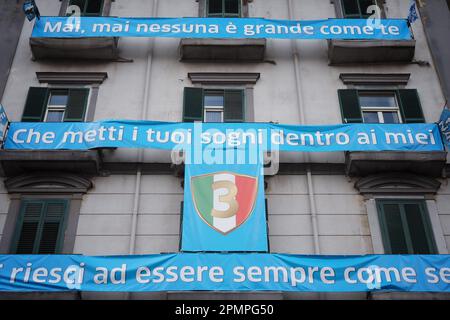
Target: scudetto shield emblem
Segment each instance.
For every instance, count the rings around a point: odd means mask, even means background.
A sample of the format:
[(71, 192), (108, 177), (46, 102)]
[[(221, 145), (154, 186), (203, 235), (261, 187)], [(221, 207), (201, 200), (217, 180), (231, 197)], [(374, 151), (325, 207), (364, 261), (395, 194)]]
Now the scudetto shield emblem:
[(237, 174), (229, 172), (220, 172), (209, 174), (196, 176), (191, 178), (191, 190), (193, 201), (196, 211), (202, 220), (212, 228), (225, 235), (231, 232), (243, 224), (252, 214), (256, 199), (258, 186), (258, 181), (257, 177)]

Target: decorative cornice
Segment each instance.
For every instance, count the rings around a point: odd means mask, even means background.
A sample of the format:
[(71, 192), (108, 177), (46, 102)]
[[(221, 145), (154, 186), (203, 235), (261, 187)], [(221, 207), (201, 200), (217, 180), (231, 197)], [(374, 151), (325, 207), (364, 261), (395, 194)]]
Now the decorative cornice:
[(9, 193), (61, 193), (65, 194), (72, 193), (86, 193), (93, 185), (89, 179), (71, 174), (50, 172), (46, 173), (26, 174), (16, 177), (8, 179), (4, 182), (5, 186)]
[(108, 75), (106, 72), (36, 72), (37, 77), (40, 83), (59, 84), (84, 84), (82, 85), (91, 84), (101, 84), (107, 79)]
[(361, 179), (355, 183), (355, 188), (362, 194), (435, 194), (440, 187), (441, 183), (434, 179), (428, 177), (405, 173), (390, 173), (386, 174), (372, 175)]
[(344, 84), (349, 85), (406, 85), (410, 78), (410, 73), (392, 74), (386, 74), (374, 73), (370, 74), (364, 73), (341, 73), (340, 78)]
[(192, 83), (209, 84), (256, 84), (260, 77), (260, 73), (217, 73), (188, 73), (188, 76)]

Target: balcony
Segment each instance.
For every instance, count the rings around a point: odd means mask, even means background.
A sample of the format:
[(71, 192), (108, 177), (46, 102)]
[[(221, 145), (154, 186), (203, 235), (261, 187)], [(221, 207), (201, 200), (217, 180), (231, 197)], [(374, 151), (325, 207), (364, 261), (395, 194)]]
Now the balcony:
[(0, 176), (5, 177), (15, 176), (29, 172), (46, 172), (61, 171), (73, 173), (78, 173), (90, 175), (95, 175), (99, 174), (102, 161), (102, 157), (99, 150), (78, 151), (66, 150), (49, 150), (41, 151), (19, 150), (0, 150)]
[(334, 65), (356, 63), (406, 63), (411, 62), (414, 58), (415, 52), (416, 40), (392, 40), (388, 41), (380, 40), (328, 40), (328, 50), (329, 64)]
[(265, 60), (266, 43), (266, 39), (182, 39), (179, 46), (180, 60), (184, 62), (206, 62), (210, 61), (221, 62), (261, 62)]
[(346, 152), (345, 157), (345, 168), (347, 176), (365, 176), (378, 173), (394, 172), (399, 171), (408, 172), (433, 177), (442, 177), (445, 169), (447, 158), (447, 152), (442, 151), (440, 152)]
[(30, 45), (34, 60), (55, 59), (95, 60), (115, 60), (119, 58), (118, 53), (118, 46), (119, 38), (115, 37), (87, 38), (42, 38), (30, 37)]

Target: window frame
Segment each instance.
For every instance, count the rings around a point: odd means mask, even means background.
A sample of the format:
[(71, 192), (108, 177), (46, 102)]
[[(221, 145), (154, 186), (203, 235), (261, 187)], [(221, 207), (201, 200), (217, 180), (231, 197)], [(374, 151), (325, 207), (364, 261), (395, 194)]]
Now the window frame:
[[(103, 0), (103, 2), (102, 11), (100, 16), (105, 17), (109, 16), (110, 14), (112, 3), (113, 2), (117, 0)], [(67, 9), (69, 5), (69, 1), (71, 0), (59, 0), (61, 1), (61, 5), (59, 13), (59, 17), (60, 16), (64, 17), (67, 16)]]
[[(344, 19), (367, 19), (370, 15), (361, 11), (361, 0), (355, 0), (357, 3), (359, 14), (346, 14), (346, 9), (344, 4), (344, 0), (340, 0)], [(378, 5), (378, 3), (376, 0), (372, 0), (374, 3), (374, 5)]]
[(64, 211), (58, 231), (58, 234), (55, 246), (55, 250), (54, 254), (60, 254), (63, 250), (64, 240), (64, 236), (67, 226), (68, 217), (70, 210), (70, 199), (50, 198), (45, 198), (37, 199), (25, 198), (20, 201), (19, 217), (18, 217), (14, 233), (11, 243), (10, 254), (17, 254), (17, 249), (21, 235), (23, 224), (25, 220), (25, 208), (28, 203), (43, 203), (44, 207), (44, 211), (40, 216), (34, 241), (32, 253), (27, 254), (39, 254), (39, 249), (47, 213), (47, 208), (49, 203), (64, 203)]
[[(49, 111), (63, 111), (63, 114), (62, 121), (59, 122), (64, 122), (65, 115), (67, 110), (67, 105), (69, 98), (69, 89), (63, 89), (49, 88), (48, 96), (46, 104), (46, 108), (44, 113), (43, 122), (49, 122), (48, 119), (48, 115)], [(61, 92), (66, 91), (67, 101), (66, 105), (65, 106), (61, 105), (52, 106), (51, 107), (50, 102), (53, 92), (59, 92), (57, 91)], [(87, 112), (86, 108), (88, 107), (88, 102), (85, 106), (85, 116)], [(88, 94), (88, 98), (89, 100), (89, 96)]]
[[(202, 117), (202, 122), (206, 124), (205, 119), (206, 111), (221, 111), (222, 123), (241, 123), (246, 122), (247, 112), (247, 101), (246, 92), (245, 88), (240, 88), (224, 86), (220, 87), (214, 86), (203, 86), (196, 89), (202, 89), (202, 110), (203, 108)], [(239, 91), (241, 95), (242, 107), (242, 119), (239, 121), (225, 121), (226, 108), (225, 97), (227, 91)], [(207, 93), (212, 93), (219, 94), (223, 95), (224, 100), (224, 104), (222, 108), (218, 107), (211, 107), (207, 108), (205, 105), (205, 97)], [(185, 122), (185, 101), (183, 101), (183, 116), (182, 121)]]
[[(92, 121), (93, 114), (95, 107), (96, 100), (98, 93), (98, 88), (91, 86), (82, 86), (74, 84), (72, 85), (49, 85), (45, 87), (29, 87), (27, 96), (25, 100), (25, 104), (22, 113), (22, 122), (28, 122), (32, 121), (37, 122), (48, 122), (47, 120), (49, 109), (60, 110), (64, 110), (63, 118), (61, 122), (81, 122)], [(41, 113), (38, 120), (37, 115), (34, 120), (28, 120), (29, 116), (27, 114), (29, 104), (30, 100), (30, 95), (31, 89), (36, 89), (45, 93), (35, 106), (39, 106)], [(71, 91), (78, 92), (82, 91), (85, 93), (84, 97), (83, 114), (78, 118), (74, 118), (70, 111), (76, 110), (67, 107), (71, 106), (82, 106), (80, 105), (74, 105), (70, 104), (72, 98), (76, 97), (76, 95), (71, 96)], [(52, 93), (53, 92), (67, 92), (67, 103), (65, 107), (59, 105), (52, 107), (49, 105)], [(57, 121), (52, 123), (58, 123)]]
[(238, 14), (227, 14), (225, 11), (225, 1), (227, 0), (221, 0), (222, 4), (222, 10), (220, 14), (218, 13), (209, 14), (209, 4), (210, 0), (206, 0), (205, 7), (205, 17), (210, 18), (242, 18), (243, 8), (243, 0), (235, 0), (238, 1)]
[[(105, 0), (97, 0), (102, 2), (101, 3), (100, 9), (98, 14), (90, 14), (86, 13), (87, 5), (88, 7), (88, 2), (92, 0), (85, 0), (85, 4), (83, 9), (80, 8), (80, 12), (82, 17), (99, 17), (103, 16), (105, 4)], [(71, 6), (71, 2), (75, 0), (68, 0), (66, 11), (65, 15), (68, 16), (70, 15), (67, 12), (67, 8)]]
[[(341, 0), (331, 0), (331, 3), (333, 3), (335, 7), (336, 17), (339, 18), (345, 18), (344, 10), (343, 5), (343, 1)], [(380, 7), (381, 11), (381, 17), (382, 19), (386, 19), (387, 17), (385, 7), (386, 1), (384, 0), (375, 0), (377, 5)]]
[[(420, 98), (419, 93), (417, 89), (405, 89), (385, 87), (371, 88), (366, 86), (364, 87), (355, 87), (353, 86), (346, 89), (338, 89), (338, 98), (342, 120), (344, 124), (353, 123), (364, 123), (363, 112), (363, 108), (361, 107), (360, 96), (361, 93), (371, 93), (375, 94), (378, 92), (393, 93), (400, 111), (400, 118), (399, 116), (400, 123), (427, 123)], [(406, 101), (406, 99), (411, 99), (411, 96), (406, 97), (414, 93), (414, 101)], [(415, 107), (416, 109), (411, 109), (411, 106)], [(352, 113), (350, 118), (348, 113)], [(410, 115), (414, 113), (414, 117)]]
[(376, 199), (376, 207), (384, 250), (385, 254), (392, 254), (391, 243), (389, 238), (385, 212), (383, 205), (390, 204), (398, 205), (399, 208), (402, 226), (405, 236), (405, 240), (408, 252), (404, 254), (415, 254), (412, 245), (412, 240), (405, 211), (404, 206), (407, 204), (416, 204), (420, 209), (420, 213), (425, 233), (428, 246), (430, 250), (430, 254), (438, 254), (438, 250), (435, 237), (433, 231), (431, 222), (425, 200), (417, 199)]
[[(363, 124), (364, 122), (364, 112), (377, 112), (378, 117), (379, 121), (379, 124), (384, 124), (384, 117), (383, 112), (396, 112), (399, 120), (399, 124), (405, 123), (400, 109), (399, 97), (395, 90), (391, 91), (387, 90), (358, 90), (358, 97), (362, 116)], [(395, 100), (395, 107), (384, 107), (380, 106), (368, 107), (364, 107), (361, 102), (361, 96), (365, 96), (363, 95), (370, 96), (393, 96)]]
[(220, 112), (221, 120), (219, 123), (224, 123), (224, 108), (220, 108), (204, 107), (204, 112), (203, 119), (205, 120), (202, 122), (207, 123), (216, 123), (218, 122), (213, 122), (205, 121), (206, 120), (206, 116), (207, 112)]

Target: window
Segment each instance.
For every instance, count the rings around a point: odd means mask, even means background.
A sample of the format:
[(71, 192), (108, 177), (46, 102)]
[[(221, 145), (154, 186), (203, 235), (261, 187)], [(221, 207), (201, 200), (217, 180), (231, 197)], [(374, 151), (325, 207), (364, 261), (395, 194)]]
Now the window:
[(361, 108), (364, 123), (401, 123), (401, 116), (396, 97), (395, 93), (373, 92), (359, 92), (359, 101)]
[(342, 9), (344, 18), (365, 19), (371, 16), (372, 13), (367, 13), (369, 6), (373, 5), (377, 5), (377, 1), (375, 0), (341, 0)]
[(49, 100), (47, 105), (46, 114), (44, 118), (44, 122), (63, 122), (68, 100), (68, 90), (52, 90), (50, 94)]
[(223, 92), (219, 91), (205, 91), (204, 98), (204, 122), (223, 122), (224, 104), (224, 96)]
[(198, 121), (209, 122), (242, 122), (245, 120), (244, 113), (244, 90), (234, 89), (215, 89), (191, 88), (185, 88), (184, 93), (184, 101), (183, 122), (190, 122)]
[(424, 201), (410, 200), (382, 200), (377, 202), (377, 206), (385, 251), (388, 254), (437, 254), (436, 246), (432, 232), (431, 226)]
[(420, 101), (417, 90), (413, 89), (406, 89), (387, 91), (347, 89), (343, 90), (338, 90), (339, 99), (343, 121), (345, 123), (421, 123), (425, 122)]
[(36, 87), (30, 87), (22, 118), (22, 121), (27, 122), (80, 122), (84, 121), (86, 112), (89, 93), (89, 89), (82, 88), (64, 89), (56, 89)]
[(12, 243), (11, 252), (17, 254), (52, 254), (61, 252), (62, 248), (62, 244), (64, 237), (64, 227), (66, 218), (67, 206), (67, 200), (24, 200), (21, 204), (20, 214), (15, 233), (15, 239)]
[(241, 0), (207, 0), (207, 17), (241, 17), (242, 5)]
[(79, 7), (80, 8), (81, 16), (102, 16), (103, 4), (103, 0), (70, 0), (69, 5), (70, 6), (74, 5)]

